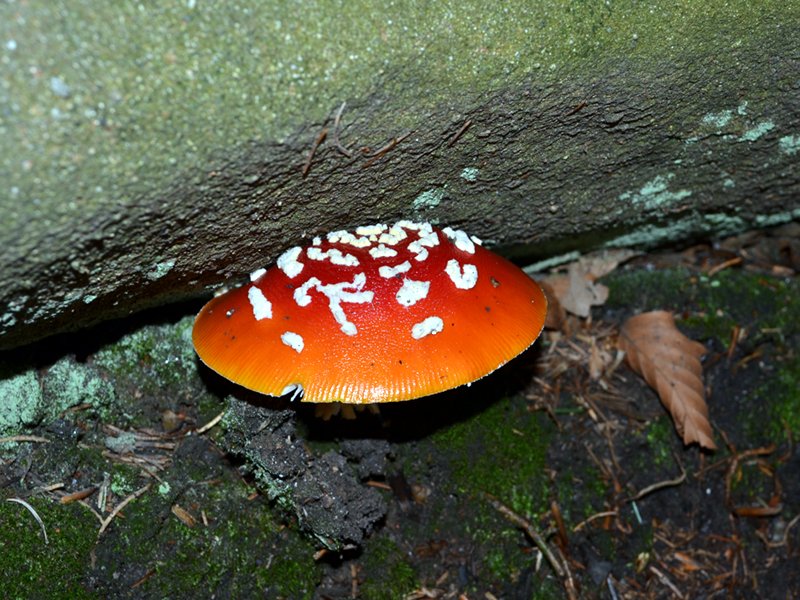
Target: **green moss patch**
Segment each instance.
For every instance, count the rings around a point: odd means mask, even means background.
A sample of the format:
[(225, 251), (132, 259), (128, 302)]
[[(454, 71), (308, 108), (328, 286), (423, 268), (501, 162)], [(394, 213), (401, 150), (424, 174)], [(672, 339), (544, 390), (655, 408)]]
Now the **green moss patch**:
[(759, 412), (757, 418), (750, 419), (747, 425), (750, 435), (761, 437), (766, 433), (773, 439), (782, 439), (789, 433), (795, 441), (800, 435), (800, 355), (792, 354), (784, 360), (778, 359), (776, 372), (765, 382), (758, 387), (753, 395), (757, 398), (769, 398), (770, 402), (766, 405), (766, 414)]
[(43, 400), (41, 388), (35, 371), (32, 369), (19, 373), (12, 372), (0, 373), (0, 395), (3, 399), (3, 409), (0, 413), (0, 436), (12, 435), (19, 432), (25, 427), (33, 426), (41, 420), (46, 410)]
[(470, 419), (447, 428), (434, 435), (433, 442), (450, 460), (453, 482), (459, 492), (477, 495), (488, 493), (496, 497), (522, 514), (533, 515), (543, 509), (546, 492), (545, 460), (548, 436), (537, 415), (528, 412), (523, 404), (502, 400), (491, 405)]
[(363, 573), (364, 579), (359, 588), (361, 597), (373, 600), (390, 600), (403, 597), (417, 587), (417, 576), (411, 564), (404, 559), (402, 550), (390, 538), (383, 536), (378, 536), (367, 543), (365, 547), (365, 556)]
[[(140, 590), (141, 594), (162, 597), (183, 597), (188, 590), (203, 588), (204, 593), (227, 597), (274, 597), (311, 598), (320, 576), (313, 558), (315, 548), (294, 532), (275, 520), (269, 507), (262, 500), (248, 500), (249, 489), (233, 480), (227, 472), (223, 480), (208, 479), (208, 472), (204, 481), (173, 480), (171, 484), (151, 489), (125, 509), (125, 519), (116, 521), (104, 535), (96, 552), (102, 575), (99, 588), (106, 593), (118, 586)], [(172, 511), (176, 505), (192, 516), (194, 525), (187, 524)]]
[(191, 340), (193, 317), (187, 316), (175, 324), (157, 325), (143, 327), (125, 336), (118, 341), (100, 350), (93, 358), (94, 364), (114, 377), (114, 381), (124, 381), (128, 379), (136, 379), (139, 383), (139, 388), (144, 391), (156, 391), (170, 385), (180, 384), (196, 373), (197, 364)]
[(800, 284), (797, 279), (785, 280), (734, 269), (725, 270), (711, 277), (680, 268), (651, 271), (639, 270), (619, 271), (603, 280), (610, 288), (608, 308), (623, 307), (639, 311), (660, 310), (672, 310), (679, 317), (685, 315), (684, 323), (701, 339), (714, 338), (724, 345), (729, 344), (734, 326), (748, 327), (757, 322), (757, 328), (750, 328), (749, 333), (751, 340), (770, 336), (783, 338), (800, 333), (800, 304), (795, 300), (800, 294)]
[(29, 512), (20, 504), (4, 501), (0, 503), (0, 596), (10, 599), (60, 598), (85, 599), (98, 597), (87, 587), (84, 576), (89, 560), (89, 554), (94, 544), (97, 528), (97, 521), (88, 510), (76, 504), (60, 505), (46, 498), (27, 498), (28, 502), (33, 506), (44, 522), (50, 543), (45, 543), (39, 526)]
[(81, 404), (90, 404), (98, 410), (106, 410), (115, 400), (114, 387), (101, 377), (93, 367), (76, 361), (73, 357), (67, 355), (42, 372), (32, 366), (11, 367), (6, 365), (0, 365), (0, 395), (3, 399), (3, 410), (0, 416), (0, 436), (16, 434), (42, 423), (47, 423), (57, 418), (63, 411)]

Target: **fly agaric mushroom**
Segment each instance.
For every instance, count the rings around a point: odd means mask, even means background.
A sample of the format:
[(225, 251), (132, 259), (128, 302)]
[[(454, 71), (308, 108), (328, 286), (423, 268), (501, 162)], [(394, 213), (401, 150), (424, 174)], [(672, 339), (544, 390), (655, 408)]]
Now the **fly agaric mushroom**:
[(470, 383), (490, 373), (529, 347), (542, 331), (547, 303), (539, 286), (512, 263), (483, 248), (479, 239), (450, 228), (436, 229), (429, 224), (400, 221), (391, 226), (380, 224), (357, 228), (354, 233), (339, 230), (314, 239), (310, 246), (290, 248), (279, 257), (275, 267), (252, 272), (249, 284), (215, 297), (197, 314), (192, 339), (200, 359), (220, 375), (251, 390), (275, 396), (290, 394), (307, 402), (363, 404), (413, 399)]

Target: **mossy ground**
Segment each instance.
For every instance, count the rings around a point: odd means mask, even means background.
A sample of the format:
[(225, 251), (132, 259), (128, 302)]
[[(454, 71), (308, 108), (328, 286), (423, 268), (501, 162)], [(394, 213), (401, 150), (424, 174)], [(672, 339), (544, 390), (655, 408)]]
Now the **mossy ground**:
[[(343, 440), (378, 438), (391, 449), (384, 471), (364, 478), (363, 484), (382, 488), (389, 512), (362, 547), (318, 556), (319, 547), (261, 495), (236, 458), (223, 455), (215, 442), (216, 429), (202, 436), (185, 434), (219, 412), (231, 387), (208, 376), (192, 358), (185, 318), (126, 332), (91, 350), (53, 358), (24, 377), (51, 383), (40, 388), (45, 397), (60, 389), (68, 407), (55, 415), (45, 412), (27, 432), (46, 437), (50, 442), (6, 444), (3, 497), (25, 497), (41, 515), (51, 540), (46, 546), (34, 518), (20, 504), (0, 502), (0, 596), (11, 598), (186, 598), (195, 596), (302, 598), (401, 598), (423, 588), (438, 594), (546, 599), (563, 597), (563, 586), (527, 536), (490, 504), (493, 497), (530, 523), (567, 559), (582, 595), (604, 597), (611, 584), (620, 597), (643, 598), (671, 594), (656, 571), (689, 597), (731, 588), (769, 598), (800, 591), (795, 568), (798, 530), (790, 524), (800, 512), (800, 461), (794, 443), (800, 433), (799, 294), (797, 279), (734, 267), (710, 275), (690, 261), (650, 268), (644, 259), (605, 278), (611, 290), (609, 302), (593, 312), (594, 326), (583, 325), (584, 341), (608, 324), (621, 324), (627, 316), (645, 310), (673, 310), (681, 329), (707, 346), (704, 371), (711, 417), (719, 449), (715, 455), (684, 447), (654, 393), (623, 365), (602, 389), (579, 361), (558, 375), (541, 370), (559, 349), (549, 337), (492, 376), (448, 394), (387, 407), (380, 415), (357, 421), (312, 421), (308, 410), (297, 411), (308, 453), (336, 452)], [(127, 496), (149, 483), (151, 488), (129, 503), (98, 539), (99, 521), (85, 505), (58, 503), (59, 495), (105, 484), (109, 495), (106, 507), (97, 508), (97, 491), (85, 501), (104, 517)], [(108, 401), (82, 404), (73, 384), (77, 372), (89, 398)], [(747, 517), (747, 510), (773, 510), (768, 517)], [(652, 484), (663, 485), (639, 497)], [(123, 451), (132, 438), (133, 452)]]
[(39, 526), (32, 515), (20, 504), (8, 502), (0, 502), (0, 555), (3, 563), (0, 584), (4, 598), (14, 599), (53, 598), (95, 599), (96, 595), (87, 590), (84, 584), (87, 558), (95, 542), (95, 518), (79, 505), (61, 506), (46, 498), (30, 498), (29, 502), (47, 525), (48, 543), (45, 542)]
[[(220, 597), (257, 597), (265, 594), (272, 597), (311, 598), (318, 579), (318, 569), (313, 560), (313, 546), (275, 520), (270, 510), (263, 502), (246, 500), (250, 490), (240, 482), (212, 482), (199, 485), (181, 494), (175, 503), (193, 514), (199, 523), (191, 527), (173, 515), (168, 500), (154, 493), (144, 497), (123, 524), (95, 551), (111, 574), (111, 581), (97, 579), (101, 597), (113, 597), (122, 587), (135, 588), (140, 597), (160, 597), (183, 598), (193, 589)], [(201, 515), (205, 513), (208, 525), (202, 524)]]

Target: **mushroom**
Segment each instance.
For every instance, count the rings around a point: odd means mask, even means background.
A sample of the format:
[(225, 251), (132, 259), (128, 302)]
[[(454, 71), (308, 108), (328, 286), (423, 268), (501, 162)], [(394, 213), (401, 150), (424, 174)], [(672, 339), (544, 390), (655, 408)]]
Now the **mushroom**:
[(408, 400), (469, 384), (500, 367), (531, 345), (542, 331), (547, 305), (540, 287), (516, 266), (482, 247), (479, 239), (452, 228), (437, 229), (426, 223), (400, 221), (392, 225), (376, 224), (314, 238), (311, 246), (292, 248), (282, 254), (273, 268), (254, 271), (246, 285), (217, 296), (204, 306), (194, 321), (193, 342), (200, 359), (220, 375), (251, 390), (274, 396), (290, 395), (305, 402), (363, 404)]

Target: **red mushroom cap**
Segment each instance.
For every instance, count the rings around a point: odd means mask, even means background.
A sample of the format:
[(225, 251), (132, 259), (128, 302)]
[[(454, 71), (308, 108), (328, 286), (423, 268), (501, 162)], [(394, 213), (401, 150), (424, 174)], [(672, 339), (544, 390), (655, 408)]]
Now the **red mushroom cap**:
[(336, 231), (304, 248), (288, 249), (269, 270), (260, 269), (251, 275), (251, 283), (214, 298), (197, 314), (192, 337), (201, 360), (217, 373), (249, 389), (276, 396), (293, 392), (309, 402), (373, 403), (414, 399), (469, 383), (497, 369), (531, 345), (542, 331), (547, 304), (540, 287), (516, 266), (482, 247), (479, 240), (458, 230), (433, 228), (430, 224), (401, 221), (395, 224), (360, 227), (353, 232)]

